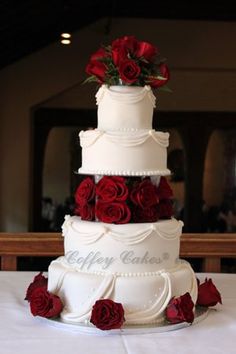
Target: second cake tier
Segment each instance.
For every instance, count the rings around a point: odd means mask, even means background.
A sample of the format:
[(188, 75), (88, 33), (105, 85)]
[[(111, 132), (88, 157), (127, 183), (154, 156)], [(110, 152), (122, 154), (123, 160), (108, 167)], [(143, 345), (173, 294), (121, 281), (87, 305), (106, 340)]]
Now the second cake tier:
[(120, 132), (106, 131), (96, 130), (81, 131), (79, 135), (82, 149), (82, 165), (78, 173), (89, 174), (120, 175), (133, 176), (168, 175), (171, 173), (167, 168), (167, 149), (169, 142), (169, 133), (166, 133), (153, 130), (144, 130)]
[(69, 264), (76, 269), (94, 271), (113, 272), (120, 273), (124, 272), (129, 273), (148, 272), (157, 271), (164, 268), (166, 269), (175, 267), (179, 257), (180, 238), (182, 230), (183, 223), (174, 219), (160, 221), (152, 223), (146, 223), (119, 225), (96, 222), (83, 221), (77, 216), (67, 216), (63, 225), (63, 229), (65, 256)]

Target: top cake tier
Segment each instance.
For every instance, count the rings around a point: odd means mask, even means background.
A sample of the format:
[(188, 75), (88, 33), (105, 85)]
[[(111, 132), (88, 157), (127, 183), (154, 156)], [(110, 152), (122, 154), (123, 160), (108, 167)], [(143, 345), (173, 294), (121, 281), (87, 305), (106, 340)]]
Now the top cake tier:
[(102, 85), (96, 95), (98, 110), (98, 129), (105, 131), (122, 131), (152, 129), (153, 110), (155, 106), (156, 99), (152, 92), (150, 86), (139, 87), (137, 86), (110, 86)]

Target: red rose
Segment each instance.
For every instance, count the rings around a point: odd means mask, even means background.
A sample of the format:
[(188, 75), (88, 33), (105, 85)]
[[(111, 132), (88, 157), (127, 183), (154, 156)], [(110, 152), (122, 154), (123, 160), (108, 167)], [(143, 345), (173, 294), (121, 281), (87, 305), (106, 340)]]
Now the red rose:
[(135, 54), (136, 54), (137, 57), (142, 57), (146, 59), (147, 61), (151, 61), (157, 54), (158, 51), (156, 47), (151, 44), (147, 42), (142, 41), (138, 43), (138, 47)]
[(154, 222), (158, 221), (159, 217), (158, 209), (156, 205), (146, 208), (142, 208), (138, 206), (135, 207), (133, 213), (133, 221), (137, 223), (148, 222)]
[(131, 55), (135, 53), (138, 47), (138, 43), (137, 39), (133, 36), (124, 36), (113, 41), (111, 47), (112, 45), (112, 50), (116, 49), (119, 50), (124, 50)]
[(107, 69), (106, 65), (102, 62), (97, 60), (91, 60), (87, 65), (85, 70), (88, 75), (91, 75), (96, 77), (98, 82), (101, 84), (105, 82), (105, 78)]
[(172, 198), (173, 196), (173, 192), (167, 181), (165, 177), (162, 176), (160, 179), (159, 186), (158, 184), (157, 191), (159, 199), (159, 200), (168, 199)]
[(141, 70), (139, 66), (135, 63), (135, 61), (127, 59), (121, 62), (118, 69), (121, 80), (125, 83), (132, 84), (136, 82), (140, 74)]
[[(151, 76), (148, 79), (149, 85), (154, 88), (157, 88), (162, 86), (166, 84), (170, 77), (169, 69), (168, 68), (166, 64), (162, 63), (161, 65), (160, 63), (158, 70), (159, 68), (159, 74), (156, 76)], [(157, 77), (157, 76), (161, 76), (162, 77), (161, 79)]]
[(131, 218), (131, 214), (130, 210), (127, 205), (123, 202), (105, 202), (97, 201), (95, 209), (95, 213), (98, 219), (103, 222), (105, 223), (109, 223), (124, 224), (129, 222)]
[(106, 330), (117, 329), (121, 328), (125, 320), (124, 315), (124, 310), (122, 305), (123, 304), (117, 303), (109, 299), (103, 299), (101, 300), (97, 300), (93, 307), (90, 322), (96, 326), (98, 328), (102, 330)]
[(79, 210), (79, 215), (80, 215), (82, 220), (84, 220), (91, 221), (95, 219), (95, 208), (94, 204), (87, 203), (78, 208)]
[(222, 304), (222, 301), (221, 296), (218, 290), (214, 284), (213, 285), (212, 279), (208, 279), (206, 278), (204, 283), (201, 284), (200, 285), (198, 280), (199, 287), (198, 285), (198, 293), (197, 304), (201, 306), (207, 306), (205, 307), (214, 306), (218, 303)]
[(189, 293), (188, 292), (183, 295), (177, 298), (172, 298), (167, 306), (165, 314), (166, 314), (166, 319), (170, 322), (174, 324), (182, 322), (185, 322), (192, 323), (194, 319), (194, 314), (193, 312), (194, 304)]
[(76, 191), (75, 196), (75, 201), (79, 206), (84, 205), (84, 204), (93, 200), (95, 196), (95, 184), (92, 178), (88, 177), (81, 182)]
[(109, 56), (105, 49), (103, 48), (99, 48), (96, 52), (91, 55), (90, 60), (90, 61), (94, 62), (92, 61), (98, 61), (109, 57)]
[(167, 199), (163, 200), (162, 199), (158, 205), (158, 211), (160, 219), (168, 219), (172, 217), (174, 212), (173, 213), (173, 208), (172, 201)]
[(29, 301), (31, 300), (32, 292), (37, 288), (43, 288), (47, 289), (48, 279), (42, 275), (43, 273), (44, 272), (40, 272), (39, 274), (35, 276), (33, 282), (31, 282), (28, 288), (26, 293), (25, 300)]
[(128, 59), (128, 56), (126, 48), (122, 47), (120, 48), (112, 48), (112, 57), (113, 61), (116, 66), (119, 66), (120, 63), (125, 60)]
[(152, 206), (158, 203), (159, 199), (158, 198), (157, 191), (157, 187), (152, 183), (150, 179), (147, 178), (142, 181), (137, 183), (136, 183), (131, 191), (130, 197), (132, 202), (136, 205), (141, 207), (142, 208), (147, 208)]
[(128, 189), (126, 185), (126, 181), (125, 178), (116, 176), (103, 176), (97, 184), (96, 189), (96, 193), (99, 199), (100, 199), (105, 202), (120, 201), (124, 201), (127, 199), (128, 195)]
[(119, 45), (119, 40), (115, 40), (112, 44), (111, 52), (112, 56), (113, 64), (114, 62), (115, 66), (119, 66), (120, 62), (124, 61), (124, 60), (128, 59), (128, 55), (127, 50), (124, 46)]
[(62, 310), (63, 306), (63, 305), (59, 297), (53, 294), (49, 293), (45, 287), (41, 287), (43, 288), (37, 288), (32, 292), (30, 301), (30, 305), (31, 313), (35, 316), (39, 316), (49, 318), (58, 316)]

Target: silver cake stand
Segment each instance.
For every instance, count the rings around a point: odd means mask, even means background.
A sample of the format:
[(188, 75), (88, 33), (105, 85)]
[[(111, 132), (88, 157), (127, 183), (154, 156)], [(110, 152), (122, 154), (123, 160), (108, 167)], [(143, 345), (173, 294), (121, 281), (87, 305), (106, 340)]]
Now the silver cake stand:
[(73, 323), (65, 322), (58, 318), (54, 319), (48, 319), (40, 317), (36, 318), (41, 322), (60, 329), (65, 330), (72, 332), (76, 332), (81, 334), (106, 336), (107, 335), (122, 335), (120, 334), (128, 335), (158, 333), (173, 331), (184, 328), (194, 325), (198, 323), (206, 318), (209, 312), (208, 308), (201, 307), (197, 307), (195, 311), (195, 315), (194, 322), (191, 324), (184, 322), (176, 324), (171, 324), (164, 320), (156, 324), (134, 325), (124, 325), (121, 329), (105, 330), (101, 330), (97, 328), (90, 323), (86, 324), (77, 324)]

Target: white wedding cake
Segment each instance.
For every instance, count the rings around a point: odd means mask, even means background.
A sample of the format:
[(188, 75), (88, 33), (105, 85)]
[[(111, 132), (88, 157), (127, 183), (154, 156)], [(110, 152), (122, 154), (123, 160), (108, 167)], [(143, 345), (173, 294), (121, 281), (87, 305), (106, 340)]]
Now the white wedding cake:
[[(166, 214), (158, 206), (151, 210), (149, 200), (155, 197), (153, 193), (145, 194), (145, 183), (155, 191), (161, 192), (160, 184), (167, 185), (164, 176), (171, 174), (167, 167), (167, 151), (169, 134), (152, 129), (153, 110), (155, 106), (155, 97), (150, 86), (112, 86), (102, 85), (96, 95), (98, 110), (98, 129), (79, 132), (82, 151), (82, 164), (78, 173), (87, 175), (83, 182), (86, 188), (80, 194), (88, 203), (79, 207), (78, 215), (66, 216), (63, 229), (65, 255), (58, 258), (50, 264), (48, 272), (48, 291), (59, 296), (64, 306), (60, 315), (62, 320), (73, 323), (86, 323), (90, 321), (92, 309), (97, 300), (106, 299), (122, 304), (124, 311), (125, 324), (146, 324), (157, 323), (163, 320), (166, 308), (170, 300), (188, 292), (195, 304), (197, 297), (197, 284), (194, 272), (188, 262), (179, 259), (180, 240), (183, 223)], [(118, 191), (116, 197), (110, 195), (114, 192), (109, 189), (115, 185)], [(157, 204), (161, 199), (160, 195), (156, 200)], [(106, 194), (106, 204), (102, 197)]]

